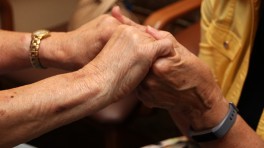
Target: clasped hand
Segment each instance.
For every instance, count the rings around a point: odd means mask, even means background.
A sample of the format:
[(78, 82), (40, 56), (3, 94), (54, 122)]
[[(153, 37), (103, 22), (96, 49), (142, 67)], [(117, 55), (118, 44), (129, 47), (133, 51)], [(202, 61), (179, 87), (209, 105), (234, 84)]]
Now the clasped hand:
[[(138, 87), (137, 90), (137, 98), (141, 100), (146, 105), (150, 107), (156, 107), (166, 109), (178, 119), (176, 123), (185, 134), (191, 126), (197, 129), (205, 129), (213, 126), (220, 122), (220, 121), (227, 111), (228, 103), (224, 98), (220, 89), (217, 84), (209, 67), (196, 56), (178, 42), (170, 33), (163, 31), (158, 31), (152, 28), (148, 28), (147, 32), (157, 40), (166, 39), (171, 41), (173, 50), (170, 54), (157, 59), (153, 64), (148, 74)], [(140, 29), (145, 28), (137, 24), (122, 15), (117, 8), (114, 8), (113, 15), (122, 23), (134, 26)], [(204, 124), (204, 120), (207, 120), (207, 125)]]
[(216, 103), (226, 104), (220, 90), (215, 82), (212, 74), (210, 70), (198, 57), (194, 55), (180, 44), (170, 33), (162, 31), (158, 31), (152, 28), (139, 25), (125, 17), (119, 12), (118, 8), (114, 8), (112, 12), (112, 16), (108, 15), (103, 15), (73, 31), (67, 33), (63, 40), (63, 50), (57, 52), (56, 57), (59, 62), (56, 66), (64, 69), (75, 70), (84, 67), (82, 70), (88, 69), (95, 72), (97, 76), (93, 79), (100, 88), (104, 88), (103, 95), (108, 97), (107, 102), (111, 103), (123, 98), (134, 90), (137, 90), (138, 98), (148, 106), (164, 108), (168, 110), (173, 110), (181, 114), (187, 114), (189, 119), (197, 115), (201, 116), (213, 107)]

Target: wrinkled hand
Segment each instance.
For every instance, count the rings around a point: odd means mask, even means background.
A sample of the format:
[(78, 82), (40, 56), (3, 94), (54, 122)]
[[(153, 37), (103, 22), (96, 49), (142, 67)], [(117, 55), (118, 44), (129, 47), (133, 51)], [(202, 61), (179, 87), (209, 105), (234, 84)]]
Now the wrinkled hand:
[[(209, 125), (216, 125), (225, 113), (222, 109), (227, 109), (227, 105), (217, 84), (216, 83), (210, 70), (201, 60), (176, 41), (170, 33), (159, 31), (159, 32), (153, 29), (149, 29), (148, 32), (157, 39), (168, 38), (173, 42), (174, 50), (174, 55), (172, 56), (158, 59), (153, 65), (151, 71), (138, 88), (138, 98), (148, 106), (153, 107), (157, 107), (166, 109), (174, 114), (177, 118), (178, 125), (182, 127), (190, 123), (194, 127), (198, 127), (197, 129), (205, 125), (202, 125), (203, 121), (209, 117), (212, 122), (207, 120)], [(219, 112), (219, 108), (222, 108), (221, 114)], [(214, 119), (210, 117), (218, 117)], [(187, 129), (186, 127), (183, 131)]]
[(162, 31), (158, 32), (151, 28), (148, 32), (156, 38), (166, 38), (170, 39), (173, 43), (174, 49), (175, 54), (173, 56), (159, 59), (154, 63), (151, 72), (142, 84), (140, 88), (140, 95), (145, 97), (140, 97), (148, 106), (155, 107), (166, 108), (164, 109), (178, 108), (184, 106), (191, 106), (191, 104), (197, 105), (197, 101), (192, 98), (196, 98), (200, 97), (197, 88), (201, 83), (205, 83), (211, 76), (208, 70), (204, 64), (194, 55), (187, 50), (187, 49), (177, 42), (171, 34)]
[[(107, 14), (102, 15), (87, 23), (83, 25), (79, 28), (75, 30), (66, 33), (57, 37), (57, 41), (56, 44), (61, 44), (60, 48), (57, 48), (56, 51), (55, 58), (52, 58), (51, 64), (53, 68), (54, 67), (67, 70), (76, 70), (82, 67), (92, 60), (101, 50), (105, 45), (117, 28), (122, 24), (129, 24), (130, 21), (131, 20), (125, 17), (121, 17), (117, 13), (113, 13), (116, 17), (111, 16)], [(131, 21), (132, 24), (138, 28), (144, 32), (146, 28)], [(54, 44), (55, 40), (51, 43)]]
[(55, 53), (53, 57), (50, 65), (57, 68), (68, 70), (76, 70), (82, 67), (92, 60), (101, 50), (112, 35), (116, 28), (121, 24), (118, 20), (113, 17), (109, 15), (101, 15), (95, 19), (85, 24), (79, 28), (75, 30), (63, 34), (55, 35), (51, 35), (51, 37), (46, 40), (54, 38), (51, 44), (56, 44), (61, 45), (53, 51), (51, 52)]
[(103, 85), (99, 88), (104, 88), (104, 94), (105, 98), (112, 98), (111, 102), (114, 102), (120, 99), (126, 95), (131, 93), (145, 77), (153, 63), (157, 58), (171, 54), (173, 46), (170, 40), (166, 39), (156, 40), (150, 35), (131, 26), (122, 25), (118, 29), (95, 59), (88, 64), (85, 68), (89, 71), (94, 71), (97, 76), (97, 85)]
[[(162, 31), (158, 31), (152, 28), (143, 26), (136, 23), (131, 20), (123, 15), (118, 7), (114, 7), (112, 10), (112, 16), (119, 20), (123, 24), (133, 26), (141, 30), (145, 30), (156, 39), (169, 39), (173, 43), (174, 51), (173, 56), (168, 57), (159, 59), (155, 62), (150, 73), (141, 86), (140, 93), (140, 97), (148, 106), (153, 107), (159, 107), (169, 109), (176, 107), (184, 108), (185, 111), (188, 108), (192, 108), (192, 104), (195, 106), (199, 105), (203, 106), (207, 106), (209, 100), (194, 99), (191, 98), (199, 98), (204, 97), (214, 88), (218, 89), (213, 77), (208, 67), (200, 60), (177, 41), (174, 36), (167, 32)], [(198, 104), (198, 100), (202, 101)]]

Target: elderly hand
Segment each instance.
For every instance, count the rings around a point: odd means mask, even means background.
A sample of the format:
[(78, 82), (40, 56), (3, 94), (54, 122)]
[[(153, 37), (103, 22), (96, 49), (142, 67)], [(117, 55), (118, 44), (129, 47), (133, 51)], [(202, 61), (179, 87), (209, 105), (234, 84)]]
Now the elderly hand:
[(92, 114), (131, 93), (145, 77), (154, 61), (160, 57), (169, 55), (172, 52), (173, 46), (171, 41), (167, 39), (156, 40), (150, 35), (133, 27), (121, 25), (111, 37), (100, 53), (90, 62), (80, 69), (76, 71), (54, 76), (31, 84), (11, 89), (1, 91), (0, 96), (1, 100), (0, 107), (2, 112), (1, 121), (7, 122), (0, 122), (0, 147), (12, 147), (22, 142), (27, 141), (58, 127), (77, 120)]
[(111, 36), (116, 29), (121, 23), (113, 17), (109, 15), (102, 15), (82, 26), (76, 30), (65, 33), (57, 33), (55, 32), (51, 33), (51, 36), (43, 40), (39, 51), (42, 64), (47, 67), (53, 67), (68, 70), (76, 70), (82, 67), (89, 62), (99, 53)]
[[(170, 57), (160, 58), (154, 63), (150, 73), (138, 89), (138, 93), (139, 99), (143, 101), (148, 106), (153, 107), (157, 107), (166, 109), (175, 116), (177, 116), (176, 124), (185, 132), (191, 127), (198, 130), (214, 126), (224, 117), (228, 109), (228, 105), (223, 97), (219, 88), (215, 81), (209, 68), (197, 57), (176, 41), (171, 34), (161, 31), (159, 32), (151, 28), (147, 31), (156, 38), (168, 38), (173, 42), (175, 54)], [(203, 123), (205, 119), (207, 122)]]
[(118, 29), (95, 59), (88, 64), (84, 69), (88, 69), (88, 71), (92, 71), (96, 75), (94, 80), (99, 86), (99, 88), (104, 88), (103, 99), (112, 98), (111, 100), (106, 100), (109, 101), (114, 102), (120, 99), (126, 95), (131, 93), (145, 77), (153, 63), (157, 58), (171, 54), (173, 46), (170, 40), (166, 39), (157, 40), (145, 32), (139, 30), (134, 27), (130, 26), (122, 25)]

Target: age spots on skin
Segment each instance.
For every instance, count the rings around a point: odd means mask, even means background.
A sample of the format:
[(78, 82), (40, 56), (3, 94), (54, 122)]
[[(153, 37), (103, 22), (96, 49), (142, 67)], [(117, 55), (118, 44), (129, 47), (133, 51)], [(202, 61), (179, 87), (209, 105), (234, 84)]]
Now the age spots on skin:
[(56, 114), (61, 113), (67, 110), (67, 107), (63, 106), (59, 106), (61, 107), (57, 107), (55, 110), (55, 112)]
[(15, 90), (12, 95), (11, 93), (10, 99), (11, 98), (15, 98), (15, 95), (17, 95), (17, 92)]
[(6, 111), (4, 110), (0, 110), (0, 116), (4, 116), (6, 113)]

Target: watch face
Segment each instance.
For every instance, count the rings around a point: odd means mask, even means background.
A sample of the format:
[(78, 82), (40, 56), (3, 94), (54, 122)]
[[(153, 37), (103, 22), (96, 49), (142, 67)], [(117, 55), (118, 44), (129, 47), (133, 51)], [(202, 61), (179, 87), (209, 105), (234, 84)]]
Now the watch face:
[(45, 30), (37, 30), (39, 31), (35, 31), (33, 34), (37, 36), (45, 36), (49, 34), (49, 31)]

